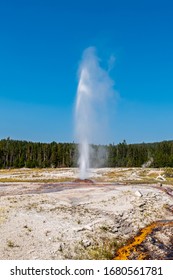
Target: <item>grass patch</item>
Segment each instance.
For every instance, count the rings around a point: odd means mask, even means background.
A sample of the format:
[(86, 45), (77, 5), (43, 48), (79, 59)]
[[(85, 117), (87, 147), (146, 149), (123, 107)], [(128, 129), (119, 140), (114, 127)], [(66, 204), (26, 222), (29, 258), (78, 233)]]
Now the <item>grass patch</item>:
[(104, 225), (100, 226), (100, 228), (101, 230), (106, 232), (109, 231), (109, 227), (107, 225)]
[(171, 179), (173, 179), (173, 168), (165, 168), (164, 173), (165, 177)]
[(50, 179), (52, 178), (48, 179), (34, 178), (28, 179), (30, 178), (24, 179), (26, 178), (21, 178), (17, 177), (19, 178), (0, 178), (0, 182), (5, 183), (28, 183), (26, 182), (31, 183), (57, 183), (73, 181), (75, 179), (71, 178), (64, 178)]
[(17, 245), (11, 240), (7, 240), (7, 245), (10, 249), (11, 248), (19, 247), (19, 245)]
[(110, 239), (106, 238), (104, 238), (101, 243), (101, 244), (94, 246), (91, 247), (88, 251), (88, 258), (94, 260), (112, 260), (114, 257), (117, 250), (122, 246), (122, 242), (118, 242), (118, 241), (114, 239), (110, 241)]

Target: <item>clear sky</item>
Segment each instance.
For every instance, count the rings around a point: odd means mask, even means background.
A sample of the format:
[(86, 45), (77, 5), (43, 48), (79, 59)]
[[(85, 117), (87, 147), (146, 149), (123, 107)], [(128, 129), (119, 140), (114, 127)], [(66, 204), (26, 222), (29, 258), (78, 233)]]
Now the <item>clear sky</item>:
[[(173, 2), (165, 0), (58, 0), (0, 0), (0, 139), (9, 137), (13, 139), (46, 142), (70, 142), (74, 141), (73, 115), (77, 84), (77, 71), (83, 50), (91, 46), (95, 46), (104, 66), (111, 56), (115, 57), (114, 67), (109, 74), (115, 83), (115, 89), (118, 93), (119, 97), (111, 108), (110, 132), (103, 138), (105, 143), (117, 143), (125, 139), (128, 143), (150, 142), (166, 140), (172, 140), (173, 107)], [(104, 141), (100, 138), (100, 144)]]

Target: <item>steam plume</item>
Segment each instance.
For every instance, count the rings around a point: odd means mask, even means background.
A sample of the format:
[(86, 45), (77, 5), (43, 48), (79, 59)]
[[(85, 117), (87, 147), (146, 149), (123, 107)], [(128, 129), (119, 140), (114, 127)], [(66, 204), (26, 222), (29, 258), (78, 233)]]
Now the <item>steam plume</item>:
[(88, 47), (83, 53), (82, 60), (79, 67), (79, 79), (77, 91), (76, 103), (75, 114), (76, 136), (79, 143), (79, 161), (78, 159), (80, 174), (80, 178), (84, 179), (89, 177), (90, 157), (89, 159), (90, 149), (89, 144), (98, 140), (99, 136), (99, 142), (102, 140), (100, 135), (104, 134), (103, 128), (106, 117), (105, 113), (105, 109), (106, 99), (111, 96), (114, 92), (113, 87), (114, 83), (110, 78), (107, 71), (103, 69), (100, 65), (100, 61), (96, 54), (96, 51), (94, 47)]

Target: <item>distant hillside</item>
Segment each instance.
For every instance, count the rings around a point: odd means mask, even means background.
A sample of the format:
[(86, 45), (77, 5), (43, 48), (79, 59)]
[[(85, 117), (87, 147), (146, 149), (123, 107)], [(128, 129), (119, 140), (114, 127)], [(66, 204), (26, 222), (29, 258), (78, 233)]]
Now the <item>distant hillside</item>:
[[(54, 142), (50, 143), (38, 143), (15, 140), (8, 138), (0, 140), (0, 168), (20, 168), (25, 167), (30, 168), (39, 167), (37, 168), (54, 167), (76, 167), (78, 155), (77, 144), (73, 143), (58, 143)], [(112, 144), (108, 145), (91, 145), (91, 151), (90, 158), (92, 167), (142, 167), (140, 166), (149, 167), (173, 167), (173, 141), (167, 141), (152, 143), (131, 144), (127, 144), (125, 140), (117, 145)]]

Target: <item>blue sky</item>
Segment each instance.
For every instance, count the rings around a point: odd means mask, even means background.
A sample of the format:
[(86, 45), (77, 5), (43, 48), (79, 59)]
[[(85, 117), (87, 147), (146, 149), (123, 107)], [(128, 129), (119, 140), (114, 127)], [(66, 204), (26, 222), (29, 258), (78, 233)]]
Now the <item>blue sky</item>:
[(119, 97), (111, 108), (108, 134), (100, 139), (100, 143), (117, 143), (125, 139), (128, 143), (151, 142), (173, 139), (172, 132), (173, 114), (172, 110), (173, 100), (173, 6), (172, 1), (146, 0), (137, 1), (95, 0), (59, 0), (8, 0), (4, 1), (0, 0), (0, 133), (0, 138), (10, 137), (14, 139), (20, 139), (43, 142), (70, 142), (74, 140), (74, 130), (73, 115), (77, 84), (77, 71), (83, 50), (90, 46), (95, 46), (102, 63), (105, 68), (111, 55), (115, 57), (114, 67), (109, 74), (115, 83), (115, 89), (118, 93)]

